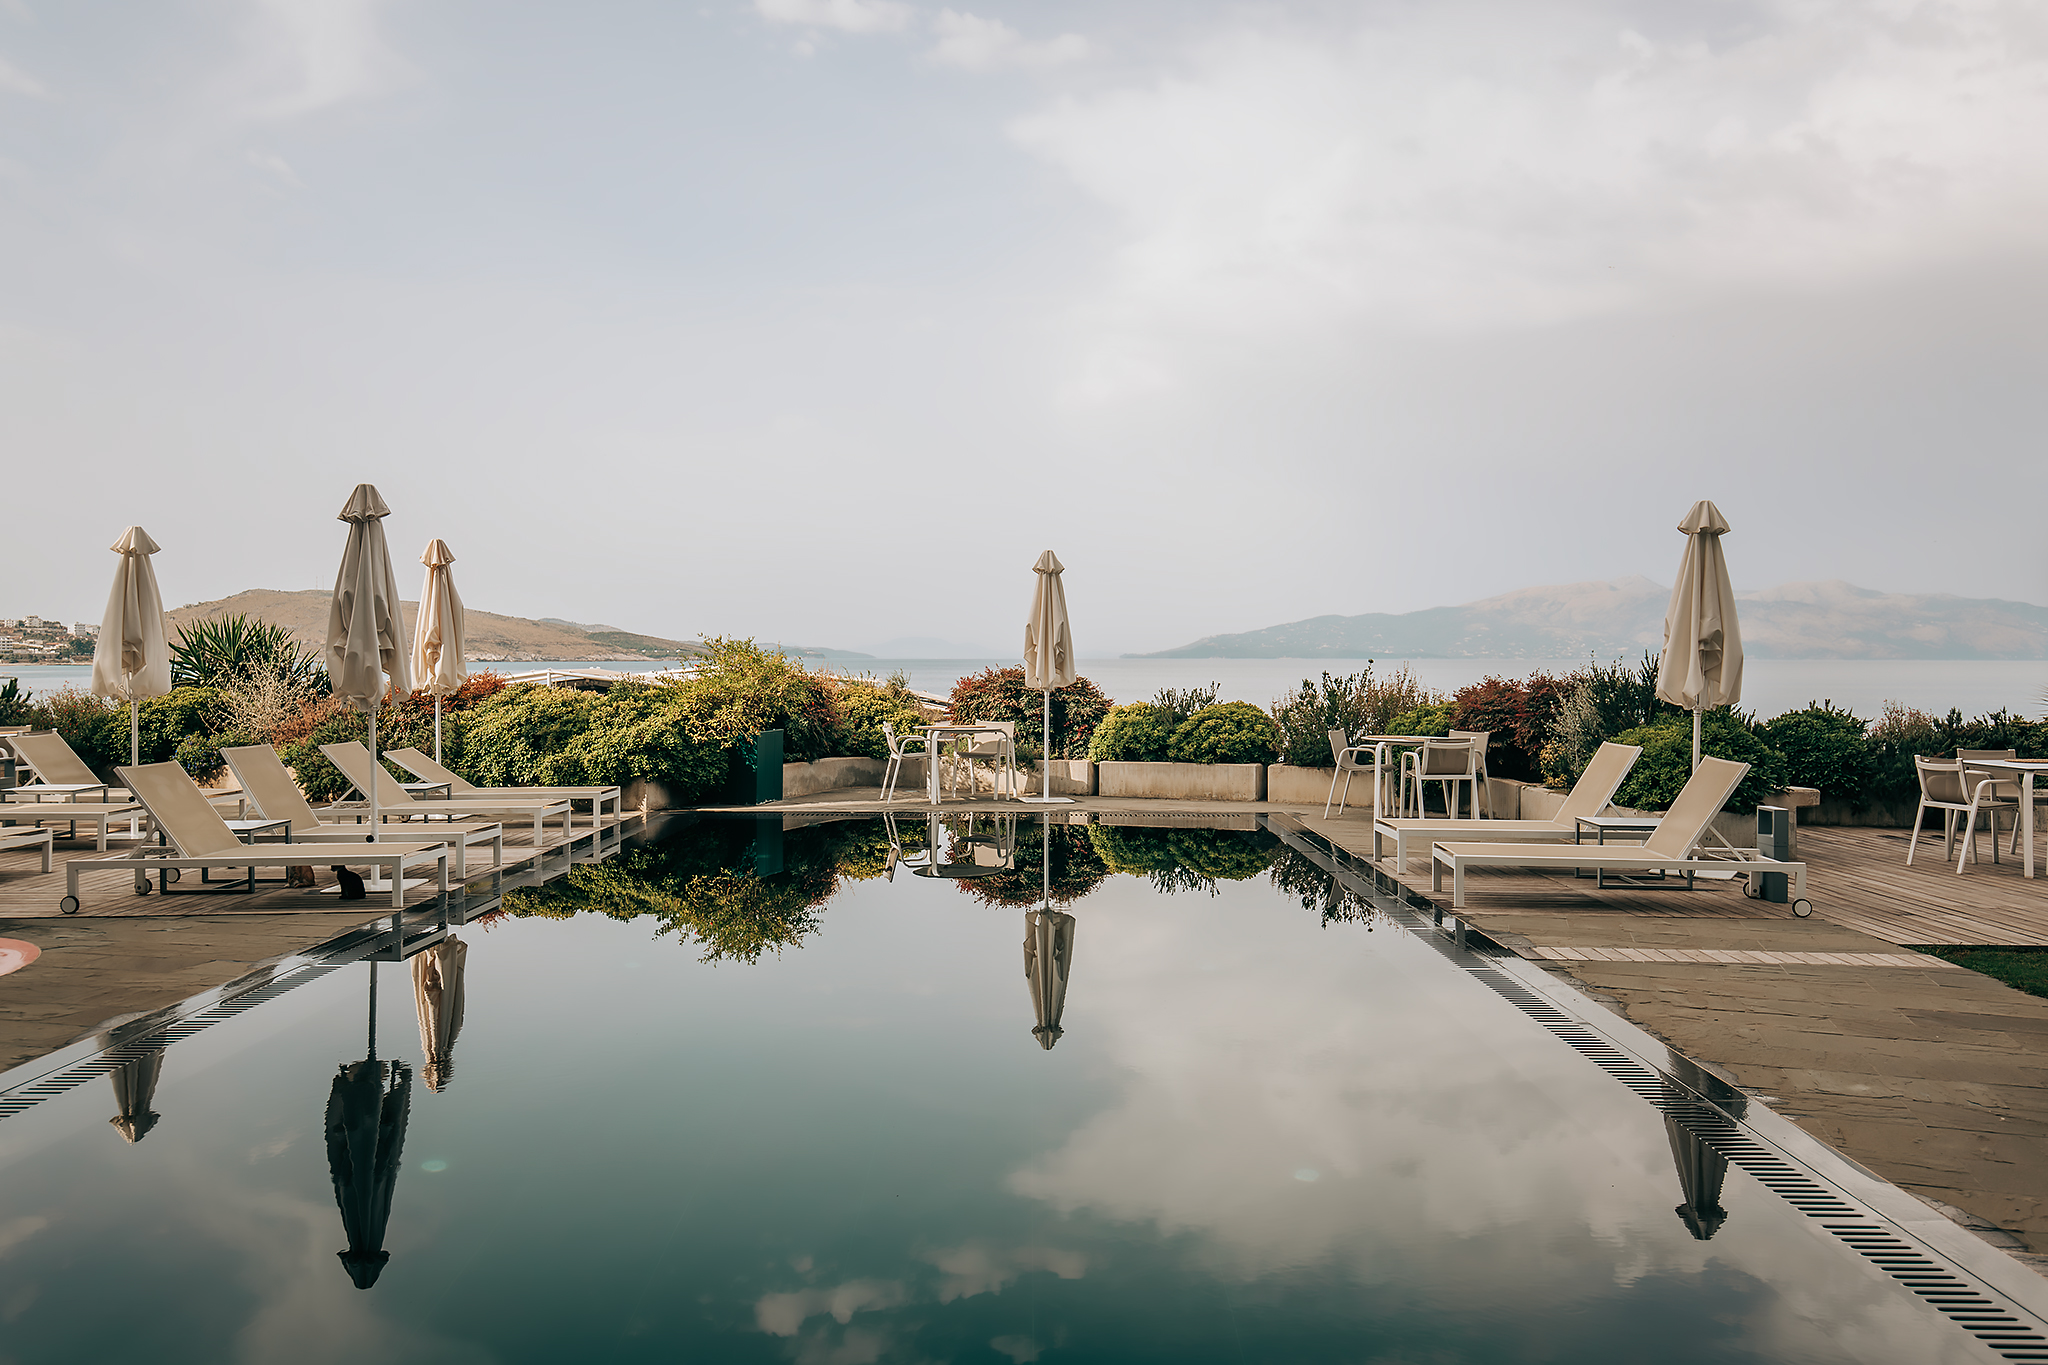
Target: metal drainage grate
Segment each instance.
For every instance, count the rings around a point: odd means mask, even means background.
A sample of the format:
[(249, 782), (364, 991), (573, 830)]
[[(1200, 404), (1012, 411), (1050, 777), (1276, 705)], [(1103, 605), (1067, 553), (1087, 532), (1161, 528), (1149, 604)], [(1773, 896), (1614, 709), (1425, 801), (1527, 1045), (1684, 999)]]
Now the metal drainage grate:
[(41, 1103), (195, 1035), (220, 1022), (226, 1021), (348, 964), (339, 962), (307, 965), (208, 1008), (166, 1024), (141, 1035), (0, 1094), (0, 1121), (17, 1115)]
[(1819, 1181), (1786, 1160), (1720, 1108), (1677, 1079), (1652, 1068), (1583, 1021), (1492, 965), (1481, 950), (1459, 945), (1439, 931), (1434, 917), (1390, 897), (1374, 876), (1345, 866), (1341, 849), (1308, 845), (1308, 835), (1267, 822), (1269, 829), (1407, 927), (1461, 969), (1644, 1100), (1728, 1162), (1742, 1170), (2006, 1360), (2048, 1362), (2048, 1338), (2033, 1321), (2009, 1311), (2008, 1302), (1855, 1199)]

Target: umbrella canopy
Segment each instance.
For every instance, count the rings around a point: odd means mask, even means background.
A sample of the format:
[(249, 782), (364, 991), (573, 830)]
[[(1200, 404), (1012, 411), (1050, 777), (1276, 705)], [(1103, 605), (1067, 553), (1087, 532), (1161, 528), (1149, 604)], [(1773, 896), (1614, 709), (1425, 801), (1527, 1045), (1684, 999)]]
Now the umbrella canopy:
[(131, 763), (140, 763), (137, 703), (144, 699), (164, 695), (173, 688), (161, 597), (150, 557), (160, 548), (140, 526), (130, 526), (110, 548), (121, 556), (96, 644), (90, 688), (93, 694), (131, 704)]
[(331, 602), (326, 647), (328, 668), (334, 696), (361, 712), (375, 712), (388, 685), (407, 693), (413, 689), (409, 660), (401, 636), (400, 600), (382, 524), (390, 510), (372, 484), (359, 484), (337, 517), (351, 526)]
[(164, 1054), (159, 1049), (123, 1064), (109, 1074), (119, 1113), (109, 1121), (129, 1144), (137, 1143), (154, 1127), (160, 1116), (151, 1109), (155, 1089), (160, 1078)]
[(1062, 579), (1063, 566), (1051, 550), (1044, 551), (1033, 567), (1037, 577), (1024, 643), (1025, 686), (1032, 690), (1049, 691), (1074, 684), (1077, 677)]
[(452, 578), (453, 555), (443, 540), (431, 540), (420, 558), (427, 569), (417, 615), (410, 663), (419, 686), (438, 699), (459, 690), (467, 675), (464, 642), (465, 612)]
[(452, 1078), (452, 1050), (463, 1021), (464, 984), (467, 944), (451, 935), (412, 958), (411, 968), (424, 1064), (420, 1076), (431, 1092), (441, 1092)]
[(1665, 619), (1663, 647), (1655, 689), (1659, 699), (1695, 712), (1695, 767), (1699, 757), (1699, 716), (1703, 711), (1740, 701), (1743, 659), (1733, 588), (1720, 539), (1731, 528), (1711, 501), (1698, 501), (1677, 527), (1688, 538)]
[(1032, 1031), (1043, 1049), (1050, 1050), (1063, 1034), (1061, 1022), (1068, 982), (1076, 920), (1071, 914), (1046, 909), (1027, 912), (1025, 924), (1024, 963), (1036, 1021)]
[(332, 1084), (325, 1122), (330, 1171), (349, 1246), (337, 1254), (357, 1288), (366, 1290), (375, 1283), (390, 1255), (383, 1247), (409, 1114), (411, 1071), (404, 1063), (372, 1060), (343, 1064)]

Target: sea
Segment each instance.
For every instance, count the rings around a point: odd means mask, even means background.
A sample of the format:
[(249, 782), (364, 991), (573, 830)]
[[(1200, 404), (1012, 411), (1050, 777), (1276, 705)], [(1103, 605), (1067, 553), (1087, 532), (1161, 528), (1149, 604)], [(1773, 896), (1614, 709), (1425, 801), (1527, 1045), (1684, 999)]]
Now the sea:
[[(1765, 719), (1822, 699), (1874, 719), (1889, 701), (1944, 716), (1952, 708), (1969, 717), (2002, 708), (2031, 718), (2048, 714), (2048, 661), (1751, 659), (1745, 661), (1742, 707)], [(1244, 700), (1263, 706), (1323, 673), (1348, 674), (1367, 666), (1364, 660), (1296, 659), (1082, 658), (1079, 670), (1117, 702), (1148, 700), (1163, 688), (1219, 687), (1221, 700)], [(1380, 660), (1372, 665), (1379, 674), (1406, 666), (1425, 687), (1446, 693), (1487, 676), (1518, 677), (1537, 671), (1563, 674), (1583, 665), (1585, 659), (1423, 659), (1414, 661)], [(900, 670), (912, 688), (947, 694), (960, 677), (1019, 662), (1013, 659), (876, 659), (813, 663), (835, 673), (886, 678)], [(0, 665), (0, 680), (17, 677), (23, 690), (41, 692), (88, 685), (89, 665)], [(646, 673), (669, 666), (664, 661), (557, 661), (473, 665), (512, 673), (567, 667)]]

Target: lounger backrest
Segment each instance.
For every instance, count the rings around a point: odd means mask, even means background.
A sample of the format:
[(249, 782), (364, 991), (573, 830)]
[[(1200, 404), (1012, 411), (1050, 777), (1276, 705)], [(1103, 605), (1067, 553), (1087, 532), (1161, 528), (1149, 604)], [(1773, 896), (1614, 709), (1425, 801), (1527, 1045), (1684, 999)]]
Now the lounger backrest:
[(1750, 765), (1705, 755), (1644, 846), (1644, 851), (1655, 856), (1683, 859), (1690, 855), (1716, 814), (1720, 812), (1748, 772)]
[(1569, 828), (1578, 817), (1596, 815), (1605, 809), (1641, 754), (1641, 747), (1606, 742), (1601, 744), (1560, 807), (1554, 819)]
[(385, 757), (411, 772), (422, 781), (448, 783), (452, 793), (477, 792), (478, 788), (452, 771), (437, 763), (416, 748), (386, 750)]
[[(367, 800), (373, 761), (366, 747), (359, 742), (320, 745), (321, 750)], [(387, 772), (378, 779), (377, 796), (380, 808), (397, 808), (417, 804)]]
[(121, 768), (114, 770), (183, 857), (206, 857), (235, 852), (243, 846), (184, 769), (174, 761)]
[(98, 783), (99, 779), (60, 735), (54, 732), (16, 734), (9, 739), (16, 756), (30, 765), (41, 782), (54, 785), (77, 785)]
[(316, 830), (322, 822), (306, 800), (292, 775), (269, 745), (225, 747), (220, 751), (239, 783), (264, 817), (271, 819), (288, 819), (294, 832)]

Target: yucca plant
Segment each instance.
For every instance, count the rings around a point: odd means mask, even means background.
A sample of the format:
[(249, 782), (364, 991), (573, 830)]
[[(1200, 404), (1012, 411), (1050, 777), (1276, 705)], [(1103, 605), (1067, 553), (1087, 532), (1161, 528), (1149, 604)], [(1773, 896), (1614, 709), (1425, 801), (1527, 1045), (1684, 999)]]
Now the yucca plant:
[(272, 674), (288, 686), (317, 696), (330, 690), (325, 669), (317, 655), (300, 645), (289, 628), (241, 614), (215, 619), (202, 619), (180, 627), (171, 647), (172, 682), (176, 686), (226, 687), (260, 674)]

